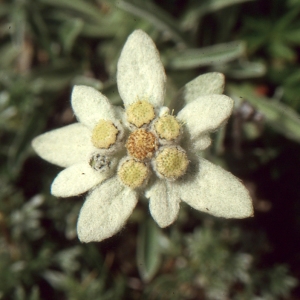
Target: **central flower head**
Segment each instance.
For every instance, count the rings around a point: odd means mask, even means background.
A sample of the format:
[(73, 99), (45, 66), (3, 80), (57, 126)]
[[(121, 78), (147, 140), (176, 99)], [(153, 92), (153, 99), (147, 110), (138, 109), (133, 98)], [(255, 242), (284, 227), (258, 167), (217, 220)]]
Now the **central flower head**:
[(150, 132), (145, 129), (142, 128), (135, 131), (130, 134), (128, 139), (126, 143), (126, 147), (128, 151), (129, 154), (136, 159), (141, 161), (147, 158), (151, 158), (156, 150), (157, 150), (158, 145), (157, 140), (153, 133)]

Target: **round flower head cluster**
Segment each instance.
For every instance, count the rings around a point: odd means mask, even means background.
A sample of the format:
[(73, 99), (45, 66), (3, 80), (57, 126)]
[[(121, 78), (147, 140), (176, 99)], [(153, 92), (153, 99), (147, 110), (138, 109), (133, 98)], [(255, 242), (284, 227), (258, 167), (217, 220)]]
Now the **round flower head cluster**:
[(248, 192), (237, 178), (221, 168), (216, 166), (199, 156), (199, 152), (210, 145), (209, 133), (224, 124), (232, 112), (233, 100), (222, 94), (224, 85), (224, 75), (217, 73), (209, 73), (198, 77), (183, 88), (173, 105), (176, 112), (176, 117), (164, 104), (165, 85), (166, 77), (156, 48), (150, 37), (141, 30), (136, 30), (129, 37), (123, 49), (118, 63), (117, 78), (118, 89), (124, 104), (124, 109), (113, 106), (105, 96), (91, 87), (83, 86), (75, 86), (72, 93), (71, 103), (78, 122), (62, 128), (51, 131), (35, 138), (32, 144), (36, 152), (43, 158), (66, 169), (60, 172), (52, 183), (51, 194), (60, 197), (69, 197), (89, 192), (80, 213), (77, 226), (78, 238), (83, 242), (100, 241), (113, 235), (121, 229), (132, 212), (142, 192), (149, 200), (150, 213), (160, 227), (166, 227), (176, 220), (179, 210), (180, 202), (184, 201), (194, 208), (220, 217), (231, 218), (244, 218), (253, 215), (252, 203)]
[[(125, 115), (126, 120), (131, 132), (125, 144), (127, 150), (128, 156), (123, 159), (119, 165), (118, 172), (119, 177), (124, 184), (132, 188), (138, 188), (146, 185), (151, 174), (151, 166), (158, 177), (167, 180), (175, 180), (185, 174), (189, 162), (186, 153), (178, 144), (182, 132), (180, 122), (174, 116), (170, 115), (165, 107), (159, 109), (155, 108), (148, 102), (144, 100), (139, 100), (131, 104), (126, 108)], [(136, 170), (134, 173), (130, 171), (132, 169)], [(139, 171), (141, 176), (137, 176)]]

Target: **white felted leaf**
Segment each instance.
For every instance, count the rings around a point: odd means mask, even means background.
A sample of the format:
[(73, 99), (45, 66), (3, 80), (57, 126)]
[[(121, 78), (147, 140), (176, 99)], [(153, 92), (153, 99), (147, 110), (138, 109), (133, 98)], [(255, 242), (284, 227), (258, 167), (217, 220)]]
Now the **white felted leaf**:
[(191, 206), (196, 209), (213, 215), (218, 217), (231, 218), (244, 218), (253, 216), (253, 211), (252, 202), (248, 191), (241, 182), (241, 181), (230, 173), (200, 157), (199, 166), (195, 166), (194, 174), (188, 174), (187, 178), (183, 181), (176, 183), (176, 188), (180, 194), (180, 198)]
[(209, 147), (211, 144), (211, 139), (209, 135), (210, 134), (205, 134), (198, 136), (196, 139), (192, 140), (187, 138), (182, 141), (182, 147), (185, 149), (193, 151), (202, 151)]
[(51, 192), (53, 196), (60, 197), (69, 197), (79, 195), (89, 190), (107, 178), (107, 173), (96, 171), (87, 163), (81, 163), (69, 167), (59, 173), (53, 182), (51, 188)]
[(179, 195), (176, 190), (172, 189), (172, 182), (169, 182), (160, 180), (156, 180), (156, 181), (150, 188), (146, 193), (146, 197), (150, 199), (149, 205), (150, 211), (152, 216), (159, 226), (163, 228), (168, 226), (174, 222), (178, 215), (179, 210), (180, 206), (180, 199)]
[(86, 200), (80, 212), (77, 227), (78, 236), (81, 242), (101, 241), (112, 236), (121, 229), (131, 214), (137, 202), (137, 193), (129, 188), (122, 186), (117, 177), (112, 177), (103, 183), (88, 195)]
[(209, 95), (207, 96), (202, 96), (188, 104), (178, 113), (177, 118), (184, 123), (187, 128), (187, 130), (190, 134), (192, 139), (194, 139), (207, 132), (214, 131), (224, 123), (229, 117), (232, 111), (234, 103), (232, 99), (224, 95)]
[(222, 94), (224, 90), (225, 80), (225, 76), (221, 73), (215, 72), (211, 72), (199, 76), (185, 85), (183, 91), (183, 96), (186, 103), (192, 102), (201, 96), (216, 94)]
[(141, 30), (135, 30), (128, 38), (125, 44), (118, 62), (117, 79), (118, 88), (120, 95), (123, 100), (125, 107), (139, 100), (148, 100), (153, 106), (158, 107), (163, 105), (164, 100), (165, 84), (166, 78), (163, 66), (160, 60), (159, 54), (154, 43), (148, 35)]
[(193, 147), (194, 149), (199, 151), (204, 150), (209, 147), (211, 143), (211, 139), (208, 134), (204, 134), (204, 135), (198, 137), (193, 144)]
[(115, 112), (114, 108), (109, 101), (102, 93), (91, 87), (81, 85), (83, 86), (75, 86), (72, 92), (71, 101), (72, 107), (76, 116), (79, 121), (91, 129), (98, 123), (100, 119), (115, 121)]
[(51, 163), (55, 164), (62, 167), (66, 167), (82, 162), (87, 162), (90, 154), (94, 149), (94, 148), (91, 142), (91, 134), (90, 130), (83, 125), (79, 123), (75, 123), (43, 134), (35, 138), (32, 142), (32, 146), (39, 156)]
[(187, 104), (193, 101), (202, 96), (210, 95), (215, 94), (222, 94), (224, 90), (225, 80), (225, 76), (221, 73), (215, 72), (211, 72), (199, 76), (186, 84), (184, 86), (178, 93), (178, 94), (172, 102), (169, 108), (174, 110), (176, 114), (181, 109)]

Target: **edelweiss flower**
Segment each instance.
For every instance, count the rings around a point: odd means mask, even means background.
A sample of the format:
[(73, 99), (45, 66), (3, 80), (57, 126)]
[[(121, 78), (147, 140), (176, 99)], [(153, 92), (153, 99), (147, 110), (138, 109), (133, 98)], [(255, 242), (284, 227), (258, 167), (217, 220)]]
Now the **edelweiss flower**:
[(151, 38), (140, 29), (130, 35), (123, 49), (118, 63), (117, 82), (120, 95), (124, 102), (125, 110), (112, 106), (104, 95), (90, 87), (76, 85), (72, 94), (72, 107), (79, 122), (44, 134), (33, 140), (33, 148), (43, 158), (66, 169), (59, 173), (52, 184), (51, 193), (59, 197), (67, 197), (89, 192), (80, 213), (77, 227), (79, 239), (83, 242), (100, 241), (113, 235), (121, 229), (132, 212), (138, 200), (138, 196), (144, 192), (149, 201), (150, 213), (161, 228), (172, 224), (178, 215), (180, 202), (184, 201), (194, 208), (220, 217), (231, 218), (244, 218), (253, 215), (252, 203), (247, 191), (237, 178), (221, 168), (214, 165), (199, 156), (198, 152), (208, 147), (210, 143), (209, 132), (214, 131), (225, 122), (232, 112), (233, 100), (226, 96), (217, 94), (214, 89), (203, 95), (200, 88), (195, 100), (190, 102), (175, 117), (164, 105), (165, 73), (155, 46)]

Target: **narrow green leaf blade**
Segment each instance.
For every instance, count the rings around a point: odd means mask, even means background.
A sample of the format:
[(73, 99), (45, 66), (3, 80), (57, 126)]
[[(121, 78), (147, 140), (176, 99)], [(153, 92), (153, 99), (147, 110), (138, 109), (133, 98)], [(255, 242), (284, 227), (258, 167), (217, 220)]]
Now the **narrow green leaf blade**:
[(101, 13), (100, 9), (96, 6), (92, 5), (85, 1), (79, 0), (71, 0), (73, 1), (67, 0), (40, 0), (40, 2), (49, 5), (60, 8), (63, 8), (72, 10), (78, 13), (94, 19), (94, 21), (97, 21), (101, 19)]
[(12, 9), (12, 8), (11, 4), (9, 4), (1, 3), (0, 10), (0, 17), (6, 16), (9, 15), (9, 14)]
[(296, 60), (297, 55), (295, 51), (292, 48), (285, 44), (281, 42), (277, 42), (270, 45), (270, 51), (273, 56), (276, 57), (288, 60), (288, 61), (292, 61)]
[(159, 229), (152, 219), (148, 219), (141, 225), (138, 237), (137, 252), (137, 259), (138, 269), (140, 274), (142, 278), (145, 282), (149, 282), (153, 278), (157, 271), (158, 271), (161, 259), (161, 254), (160, 250), (161, 250), (159, 243), (160, 235)]
[(222, 9), (229, 6), (234, 5), (240, 4), (245, 2), (254, 1), (256, 0), (210, 0), (208, 1), (204, 1), (199, 7), (199, 11), (201, 11), (205, 13), (212, 12)]
[(120, 0), (122, 1), (117, 1), (116, 5), (120, 8), (143, 19), (147, 20), (155, 26), (160, 31), (164, 30), (168, 32), (172, 36), (174, 40), (183, 44), (187, 46), (188, 42), (185, 37), (178, 24), (180, 24), (175, 19), (153, 3), (148, 1), (124, 0)]
[(169, 59), (165, 59), (167, 67), (174, 69), (188, 69), (200, 67), (205, 66), (222, 64), (233, 60), (238, 58), (244, 55), (246, 49), (245, 45), (243, 41), (236, 41), (234, 42), (226, 43), (202, 48), (198, 49), (192, 49), (184, 50), (179, 53), (177, 52), (172, 54)]
[(266, 72), (266, 67), (264, 63), (260, 62), (239, 61), (235, 64), (233, 63), (220, 66), (218, 66), (218, 71), (225, 73), (227, 77), (228, 76), (232, 78), (239, 79), (255, 78), (263, 76)]
[(59, 33), (60, 33), (64, 50), (68, 53), (71, 51), (75, 41), (81, 32), (84, 22), (80, 19), (71, 19), (67, 21), (66, 21), (61, 28)]
[(196, 24), (198, 19), (205, 15), (205, 14), (215, 12), (226, 7), (251, 1), (256, 1), (254, 0), (205, 0), (207, 1), (203, 1), (195, 2), (196, 3), (191, 5), (190, 9), (188, 9), (182, 21), (183, 26), (186, 28), (191, 28)]
[(300, 29), (296, 28), (298, 29), (293, 29), (287, 32), (285, 32), (284, 38), (286, 42), (291, 43), (298, 45), (300, 44)]
[(230, 85), (228, 89), (231, 95), (235, 95), (237, 97), (241, 97), (248, 101), (262, 113), (265, 115), (267, 124), (268, 124), (275, 130), (283, 135), (287, 138), (295, 141), (300, 143), (300, 115), (294, 110), (290, 107), (279, 102), (275, 100), (270, 99), (266, 97), (259, 96), (255, 94), (254, 87), (250, 85)]

